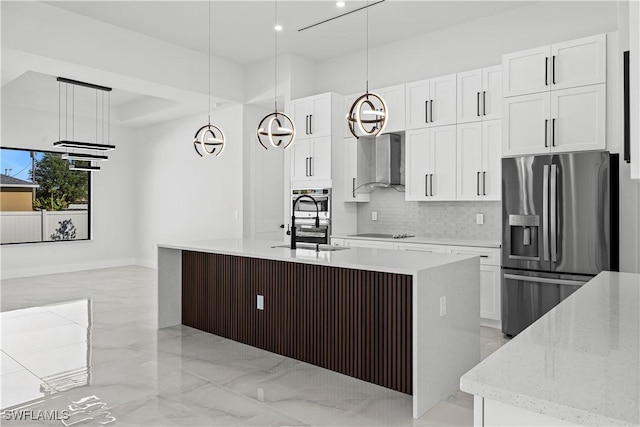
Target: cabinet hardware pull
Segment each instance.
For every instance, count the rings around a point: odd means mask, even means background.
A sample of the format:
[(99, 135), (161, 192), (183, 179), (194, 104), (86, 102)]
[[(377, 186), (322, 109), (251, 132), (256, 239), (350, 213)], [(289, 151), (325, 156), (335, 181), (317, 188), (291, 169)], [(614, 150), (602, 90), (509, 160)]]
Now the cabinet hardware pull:
[(555, 86), (556, 83), (555, 78), (555, 61), (556, 57), (554, 54), (552, 57), (552, 82)]
[(429, 174), (425, 174), (425, 196), (429, 196), (428, 189), (429, 178)]
[(309, 117), (307, 114), (305, 117), (305, 131), (308, 136), (309, 133)]
[(305, 160), (305, 176), (309, 177), (308, 170), (308, 157), (306, 157)]
[(483, 97), (482, 95), (483, 101), (483, 115), (487, 116), (486, 115), (486, 91), (483, 91)]
[(430, 174), (430, 196), (433, 196), (433, 174)]
[(312, 127), (312, 115), (309, 115), (309, 134), (313, 134)]
[(486, 195), (486, 171), (483, 171), (483, 185), (482, 183), (483, 189), (483, 195), (487, 196)]
[(428, 115), (429, 110), (428, 106), (429, 104), (429, 100), (425, 100), (425, 123), (428, 123), (429, 121), (429, 113)]
[(545, 119), (544, 129), (545, 135), (545, 148), (548, 147), (548, 119)]
[(433, 122), (433, 100), (430, 100), (430, 120), (432, 124)]
[(313, 176), (313, 165), (312, 161), (313, 157), (309, 157), (309, 176)]
[(551, 136), (552, 146), (555, 147), (555, 124), (556, 120), (554, 117), (552, 120), (552, 127)]
[(480, 173), (478, 170), (477, 175), (477, 195), (480, 196)]
[(480, 92), (477, 92), (477, 116), (480, 117)]
[(357, 197), (355, 195), (356, 182), (356, 178), (353, 178), (352, 181), (352, 198), (353, 198)]
[(545, 57), (545, 86), (549, 85), (548, 84), (548, 76), (549, 58), (547, 57)]

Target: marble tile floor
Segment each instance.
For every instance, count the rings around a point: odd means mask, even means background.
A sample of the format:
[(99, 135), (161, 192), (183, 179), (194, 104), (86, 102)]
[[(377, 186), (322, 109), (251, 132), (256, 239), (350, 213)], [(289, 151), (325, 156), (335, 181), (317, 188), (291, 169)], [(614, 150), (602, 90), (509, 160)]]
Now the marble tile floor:
[[(132, 266), (5, 280), (1, 282), (0, 401), (2, 425), (25, 425), (220, 426), (472, 426), (472, 396), (458, 391), (440, 402), (419, 420), (411, 418), (411, 397), (406, 395), (301, 362), (254, 348), (184, 326), (156, 330), (156, 270)], [(481, 328), (481, 355), (485, 358), (507, 341), (497, 329)], [(14, 420), (8, 412), (17, 408), (33, 410), (32, 414), (70, 416), (68, 420)]]

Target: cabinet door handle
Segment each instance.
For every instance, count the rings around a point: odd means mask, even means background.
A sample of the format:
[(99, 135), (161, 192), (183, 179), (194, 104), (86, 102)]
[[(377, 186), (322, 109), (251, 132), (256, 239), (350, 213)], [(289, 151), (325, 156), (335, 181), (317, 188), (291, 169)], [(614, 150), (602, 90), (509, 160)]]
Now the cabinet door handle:
[(433, 196), (433, 174), (430, 174), (430, 196)]
[(545, 86), (549, 85), (548, 84), (548, 74), (549, 62), (549, 58), (547, 57), (545, 57)]
[(545, 119), (544, 129), (545, 137), (545, 148), (548, 147), (548, 119)]
[(309, 128), (308, 121), (309, 116), (307, 114), (305, 117), (305, 132), (308, 136), (309, 132)]
[(425, 123), (428, 123), (429, 121), (429, 113), (428, 115), (429, 110), (428, 105), (429, 107), (429, 100), (426, 100), (425, 103)]
[(484, 115), (486, 116), (486, 91), (483, 91), (483, 97), (482, 95), (483, 103), (482, 101), (483, 107), (482, 106), (483, 114)]
[(480, 114), (480, 92), (477, 92), (477, 115), (479, 118)]
[(429, 186), (429, 174), (425, 174), (425, 196), (429, 196), (428, 190)]
[(552, 82), (555, 86), (556, 83), (555, 78), (555, 61), (556, 57), (554, 54), (552, 57)]
[(309, 176), (313, 176), (313, 165), (312, 161), (313, 157), (309, 157)]
[(353, 198), (357, 197), (355, 195), (356, 184), (356, 180), (355, 176), (352, 180), (352, 198)]
[(483, 171), (483, 181), (482, 185), (483, 189), (483, 195), (487, 196), (486, 195), (486, 171)]
[(430, 120), (432, 124), (433, 122), (433, 100), (430, 100)]
[(556, 120), (554, 117), (552, 120), (552, 127), (551, 136), (552, 146), (555, 147), (555, 124)]
[(477, 175), (477, 195), (480, 196), (480, 173), (478, 170)]
[(309, 174), (309, 158), (307, 158), (309, 157), (305, 158), (305, 167), (306, 171), (305, 173), (308, 178)]
[(313, 134), (312, 127), (312, 115), (309, 115), (309, 134)]

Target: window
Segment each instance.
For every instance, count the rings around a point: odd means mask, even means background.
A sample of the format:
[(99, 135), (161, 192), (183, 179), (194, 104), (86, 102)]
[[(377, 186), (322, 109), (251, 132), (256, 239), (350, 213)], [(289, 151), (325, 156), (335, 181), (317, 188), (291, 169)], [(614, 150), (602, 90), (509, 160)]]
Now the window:
[(61, 152), (32, 150), (0, 147), (0, 236), (2, 244), (26, 243), (79, 240), (90, 240), (90, 224), (91, 176), (90, 172), (69, 170), (69, 161), (61, 158)]

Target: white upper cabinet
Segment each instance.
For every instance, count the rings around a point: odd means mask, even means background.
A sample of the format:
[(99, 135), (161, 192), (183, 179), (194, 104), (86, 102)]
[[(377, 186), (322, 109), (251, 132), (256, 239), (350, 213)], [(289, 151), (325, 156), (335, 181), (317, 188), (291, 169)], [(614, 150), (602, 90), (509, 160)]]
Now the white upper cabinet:
[(313, 183), (313, 181), (327, 180), (331, 180), (331, 137), (314, 138), (297, 140), (292, 144), (292, 153), (291, 180), (294, 181), (294, 189), (299, 187), (296, 183)]
[(407, 131), (405, 136), (406, 146), (406, 186), (405, 199), (417, 201), (445, 201), (456, 200), (456, 126), (443, 126), (424, 129), (419, 129)]
[(501, 196), (501, 120), (488, 121), (463, 124), (457, 126), (457, 200), (500, 200)]
[(502, 99), (502, 66), (496, 66), (488, 68), (479, 69), (457, 74), (457, 123), (466, 123), (487, 120), (499, 119), (501, 117)]
[(503, 55), (503, 95), (507, 97), (602, 83), (606, 83), (606, 34), (594, 36)]
[(504, 99), (504, 129), (503, 155), (519, 155), (592, 150), (601, 150), (606, 148), (606, 88), (604, 83), (567, 89), (508, 98)]
[(424, 128), (429, 126), (428, 105), (430, 99), (429, 90), (429, 79), (411, 83), (405, 85), (406, 115), (406, 121), (405, 126), (406, 130)]
[(550, 116), (550, 96), (548, 92), (508, 98), (504, 98), (503, 111), (503, 155), (524, 155), (545, 153), (549, 152), (550, 141), (548, 132)]
[(502, 116), (502, 92), (503, 88), (502, 79), (502, 65), (485, 68), (482, 71), (482, 80), (483, 94), (482, 98), (483, 102), (482, 107), (482, 116), (483, 120), (491, 120), (500, 119)]
[(430, 79), (430, 86), (429, 90), (430, 94), (429, 107), (429, 121), (430, 126), (444, 126), (451, 125), (456, 123), (456, 74), (444, 76)]
[(444, 76), (412, 83), (405, 85), (406, 113), (405, 130), (439, 126), (451, 125), (456, 123), (456, 74)]
[(605, 114), (606, 100), (604, 84), (600, 84), (555, 91), (551, 92), (551, 127), (550, 131), (551, 139), (551, 152), (558, 152), (592, 150), (601, 150), (606, 148), (605, 137), (605, 125), (606, 121)]
[(482, 121), (481, 109), (482, 87), (482, 69), (477, 69), (470, 71), (457, 74), (457, 123), (464, 123)]
[(373, 92), (381, 96), (387, 105), (387, 111), (388, 115), (384, 133), (397, 132), (405, 130), (405, 86), (404, 84), (398, 85), (374, 90)]
[(551, 89), (563, 89), (580, 86), (604, 83), (606, 82), (606, 35), (603, 34), (551, 45), (551, 76), (550, 81), (551, 85)]
[(315, 137), (327, 136), (331, 134), (331, 106), (332, 108), (331, 92), (323, 94), (299, 99), (292, 101), (293, 121), (296, 128), (296, 139), (303, 139)]
[(537, 48), (508, 54), (502, 56), (503, 80), (503, 96), (507, 97), (542, 92), (549, 90), (549, 67), (550, 45)]

